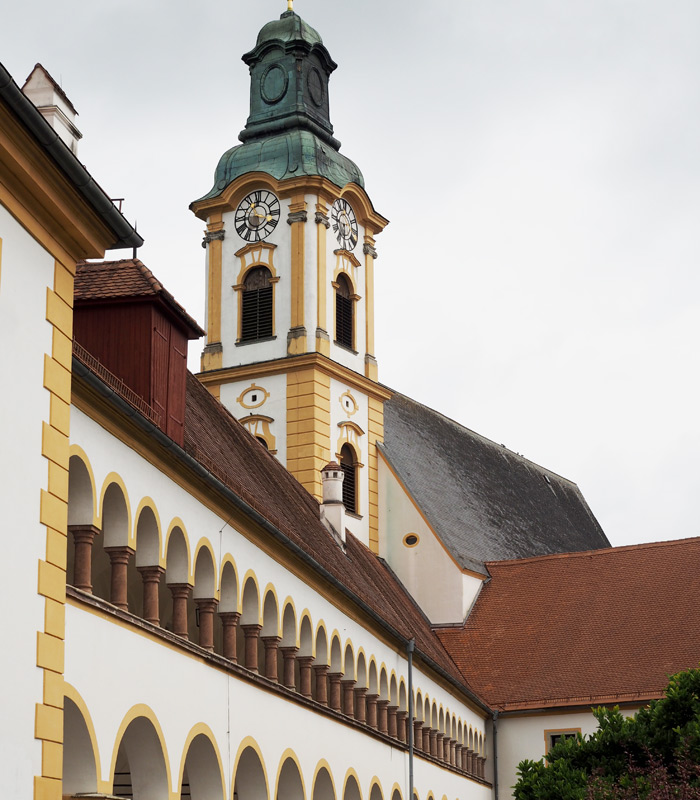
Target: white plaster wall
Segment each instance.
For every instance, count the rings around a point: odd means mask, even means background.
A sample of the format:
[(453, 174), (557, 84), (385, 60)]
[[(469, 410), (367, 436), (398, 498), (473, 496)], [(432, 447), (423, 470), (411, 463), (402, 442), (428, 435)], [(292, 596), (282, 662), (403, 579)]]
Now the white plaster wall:
[[(429, 618), (433, 624), (459, 623), (463, 621), (481, 586), (481, 580), (465, 574), (448, 554), (380, 455), (379, 462), (379, 533), (380, 555), (385, 558)], [(418, 534), (419, 542), (416, 546), (408, 547), (402, 542), (408, 533)]]
[(42, 701), (42, 671), (36, 667), (37, 632), (44, 629), (44, 599), (37, 594), (38, 562), (45, 557), (46, 530), (39, 522), (40, 491), (47, 486), (48, 462), (42, 455), (42, 420), (49, 420), (49, 392), (43, 388), (44, 354), (51, 354), (52, 329), (46, 318), (47, 287), (53, 286), (54, 260), (0, 205), (0, 237), (2, 244), (0, 271), (0, 367), (4, 389), (0, 393), (0, 417), (3, 427), (0, 439), (3, 463), (0, 484), (0, 506), (5, 569), (0, 588), (0, 602), (6, 612), (3, 617), (4, 656), (0, 662), (0, 707), (7, 724), (3, 725), (0, 734), (5, 791), (9, 796), (26, 797), (31, 793), (33, 776), (41, 774), (41, 748), (34, 736), (35, 703)]
[[(275, 437), (276, 457), (282, 464), (286, 466), (287, 444), (287, 423), (286, 419), (287, 407), (287, 378), (285, 374), (265, 376), (255, 380), (239, 381), (221, 385), (220, 394), (221, 402), (237, 419), (241, 420), (250, 415), (261, 415), (272, 417), (274, 422), (270, 424), (270, 431)], [(260, 406), (250, 409), (244, 407), (238, 402), (238, 398), (253, 384), (261, 387), (269, 393), (269, 397)]]
[(273, 257), (274, 267), (279, 280), (274, 286), (275, 321), (274, 328), (276, 339), (236, 346), (238, 326), (238, 294), (232, 287), (237, 284), (241, 263), (235, 253), (247, 244), (237, 233), (234, 222), (235, 211), (224, 213), (223, 218), (226, 235), (222, 245), (222, 307), (221, 314), (223, 358), (223, 366), (228, 367), (285, 357), (287, 353), (287, 336), (291, 323), (291, 229), (287, 222), (290, 201), (281, 200), (281, 217), (275, 229), (264, 241), (276, 245)]
[[(368, 398), (356, 389), (332, 377), (330, 389), (330, 430), (331, 458), (336, 459), (338, 451), (337, 444), (342, 431), (339, 426), (341, 422), (349, 421), (357, 425), (364, 431), (364, 435), (358, 437), (359, 459), (364, 466), (359, 471), (359, 519), (346, 513), (346, 527), (361, 541), (369, 547), (369, 466), (368, 415)], [(341, 402), (341, 396), (347, 392), (351, 393), (358, 406), (356, 413), (350, 415), (344, 408)]]
[[(237, 567), (240, 595), (244, 576), (252, 569), (261, 591), (271, 585), (276, 593), (280, 615), (284, 601), (290, 597), (296, 610), (297, 630), (304, 609), (310, 613), (314, 631), (321, 622), (327, 633), (329, 649), (332, 636), (337, 633), (344, 653), (346, 645), (350, 642), (356, 658), (361, 647), (364, 652), (368, 667), (372, 656), (376, 661), (378, 674), (384, 664), (390, 681), (392, 673), (407, 683), (407, 661), (404, 653), (394, 650), (316, 591), (314, 587), (299, 578), (232, 527), (228, 521), (216, 515), (190, 494), (79, 410), (73, 406), (71, 416), (71, 440), (85, 451), (92, 467), (99, 497), (109, 473), (115, 472), (122, 478), (126, 487), (132, 518), (142, 498), (148, 495), (155, 504), (163, 532), (167, 531), (172, 520), (176, 517), (181, 520), (190, 544), (190, 561), (200, 537), (210, 541), (219, 568), (223, 554), (231, 554)], [(484, 730), (483, 719), (469, 707), (417, 668), (414, 672), (414, 688), (480, 731)], [(160, 545), (164, 555), (165, 541)]]
[[(67, 613), (66, 681), (78, 692), (90, 712), (98, 743), (101, 778), (107, 782), (120, 724), (130, 709), (144, 703), (153, 712), (163, 730), (172, 790), (176, 791), (188, 733), (200, 722), (210, 727), (222, 757), (226, 797), (231, 798), (234, 762), (238, 751), (249, 736), (260, 748), (271, 798), (284, 753), (290, 748), (299, 760), (307, 799), (311, 796), (314, 774), (321, 760), (327, 761), (339, 800), (345, 775), (351, 767), (357, 772), (363, 797), (367, 798), (372, 781), (377, 778), (387, 800), (395, 782), (407, 797), (407, 754), (367, 735), (211, 667), (188, 654), (178, 652), (81, 608), (69, 606)], [(491, 795), (489, 789), (416, 757), (415, 762), (415, 787), (422, 799), (431, 790), (436, 797), (486, 799)]]
[[(528, 716), (511, 716), (499, 718), (497, 735), (499, 796), (506, 797), (512, 796), (512, 788), (517, 780), (517, 767), (520, 762), (526, 759), (537, 761), (543, 757), (547, 747), (544, 736), (544, 730), (567, 730), (580, 728), (583, 735), (590, 734), (597, 730), (597, 721), (590, 711), (540, 714)], [(626, 709), (622, 712), (627, 716), (634, 714), (637, 709)]]

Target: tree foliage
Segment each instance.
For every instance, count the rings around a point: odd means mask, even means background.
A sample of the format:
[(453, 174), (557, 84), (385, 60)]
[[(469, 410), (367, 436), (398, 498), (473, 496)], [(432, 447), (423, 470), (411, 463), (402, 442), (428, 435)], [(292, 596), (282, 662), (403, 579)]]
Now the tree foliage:
[(618, 707), (592, 709), (599, 725), (597, 731), (589, 736), (560, 740), (541, 761), (521, 761), (518, 770), (519, 779), (514, 789), (515, 800), (667, 800), (700, 800), (700, 668), (679, 673), (671, 678), (663, 698), (640, 710), (631, 718), (624, 718)]

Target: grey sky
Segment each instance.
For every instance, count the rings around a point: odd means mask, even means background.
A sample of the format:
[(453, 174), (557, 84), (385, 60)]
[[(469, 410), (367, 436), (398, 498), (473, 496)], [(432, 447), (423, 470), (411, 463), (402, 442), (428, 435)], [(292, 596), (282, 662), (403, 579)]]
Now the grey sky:
[[(699, 534), (694, 504), (700, 491), (699, 449), (700, 219), (700, 6), (696, 0), (433, 0), (429, 3), (296, 1), (294, 9), (319, 31), (339, 67), (331, 80), (331, 115), (343, 152), (359, 164), (375, 207), (392, 221), (377, 243), (377, 350), (381, 380), (578, 483), (614, 545)], [(248, 112), (248, 74), (239, 57), (254, 45), (259, 27), (285, 10), (285, 0), (193, 3), (182, 0), (70, 0), (60, 3), (38, 0), (3, 11), (0, 58), (20, 85), (38, 60), (58, 79), (80, 112), (81, 158), (111, 196), (126, 198), (124, 210), (146, 239), (140, 257), (201, 322), (204, 317), (202, 225), (186, 207), (210, 189), (218, 157), (236, 142)]]

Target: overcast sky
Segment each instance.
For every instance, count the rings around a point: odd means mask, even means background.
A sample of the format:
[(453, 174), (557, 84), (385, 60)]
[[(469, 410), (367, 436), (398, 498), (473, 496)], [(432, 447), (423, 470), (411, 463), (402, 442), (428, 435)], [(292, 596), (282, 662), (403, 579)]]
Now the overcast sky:
[[(613, 545), (699, 535), (700, 437), (700, 3), (696, 0), (436, 0), (428, 2), (296, 0), (295, 10), (318, 31), (339, 67), (331, 79), (331, 118), (344, 153), (359, 164), (375, 208), (392, 222), (377, 241), (377, 348), (381, 381), (578, 483)], [(111, 197), (125, 197), (124, 212), (147, 240), (139, 255), (195, 317), (204, 322), (203, 225), (187, 210), (190, 202), (209, 191), (218, 157), (236, 142), (248, 114), (248, 73), (239, 56), (253, 47), (260, 27), (286, 10), (286, 0), (184, 2), (179, 0), (39, 0), (3, 9), (0, 59), (21, 85), (37, 61), (44, 64), (79, 110), (80, 157)], [(196, 370), (200, 345), (195, 343), (189, 363)]]

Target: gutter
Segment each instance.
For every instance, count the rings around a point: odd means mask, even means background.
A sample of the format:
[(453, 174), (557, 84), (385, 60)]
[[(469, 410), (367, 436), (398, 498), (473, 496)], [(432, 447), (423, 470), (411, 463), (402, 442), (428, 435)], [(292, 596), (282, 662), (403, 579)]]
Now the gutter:
[[(72, 362), (72, 371), (94, 390), (112, 403), (139, 428), (154, 439), (160, 445), (169, 451), (208, 484), (307, 565), (366, 614), (387, 634), (402, 645), (405, 652), (414, 640), (408, 639), (387, 622), (363, 600), (337, 579), (304, 550), (207, 470), (201, 464), (108, 386), (85, 365), (73, 355)], [(428, 655), (416, 649), (413, 644), (412, 651), (417, 653), (426, 665), (450, 684), (488, 716), (494, 711), (470, 690), (451, 675)]]
[(115, 240), (107, 249), (137, 248), (143, 245), (143, 239), (128, 222), (94, 179), (33, 104), (23, 93), (4, 66), (0, 63), (0, 98), (14, 113), (48, 156), (60, 169), (79, 194), (114, 235)]
[(499, 796), (498, 773), (498, 758), (497, 735), (499, 712), (498, 710), (494, 710), (492, 715), (493, 725), (493, 782), (494, 800), (498, 800)]

